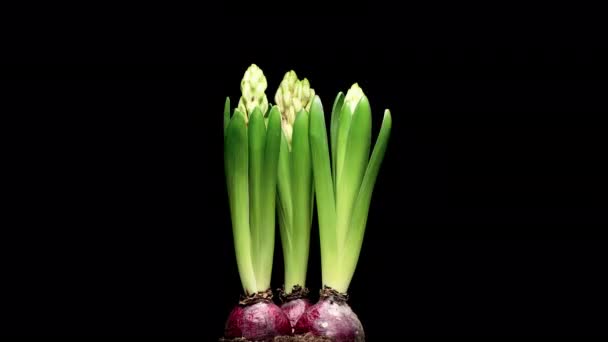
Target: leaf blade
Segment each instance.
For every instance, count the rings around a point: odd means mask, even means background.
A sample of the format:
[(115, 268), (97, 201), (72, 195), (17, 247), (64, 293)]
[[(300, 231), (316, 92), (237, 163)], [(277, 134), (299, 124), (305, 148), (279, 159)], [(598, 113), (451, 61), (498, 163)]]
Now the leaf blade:
[(249, 195), (250, 217), (250, 227), (252, 239), (252, 253), (254, 264), (254, 269), (257, 281), (259, 284), (259, 277), (261, 273), (261, 254), (263, 215), (262, 211), (263, 209), (262, 197), (263, 187), (263, 178), (264, 148), (266, 137), (266, 130), (261, 111), (257, 107), (250, 115), (248, 124), (249, 176)]
[(292, 209), (293, 206), (292, 201), (291, 176), (291, 155), (285, 135), (281, 132), (281, 142), (278, 165), (278, 178), (277, 176), (279, 199), (280, 199), (285, 216), (285, 221), (290, 228), (293, 222)]
[(226, 98), (224, 109), (224, 136), (226, 135), (226, 131), (228, 126), (230, 122), (230, 99), (231, 98), (227, 97)]
[[(276, 213), (277, 179), (281, 132), (280, 113), (276, 106), (270, 110), (268, 117), (268, 126), (266, 134), (263, 169), (262, 208), (261, 238), (259, 254), (260, 262), (260, 272), (258, 285), (266, 289), (270, 287), (275, 243), (275, 237), (276, 227), (275, 223)], [(264, 124), (262, 119), (262, 126)]]
[(351, 220), (351, 227), (348, 233), (347, 243), (347, 249), (351, 252), (343, 257), (344, 261), (344, 272), (346, 275), (346, 287), (350, 282), (354, 274), (360, 253), (368, 216), (373, 191), (377, 177), (385, 155), (392, 128), (392, 118), (388, 108), (385, 112), (381, 128), (368, 165), (353, 209), (353, 216)]
[(292, 269), (285, 281), (286, 290), (289, 292), (294, 285), (299, 285), (304, 286), (307, 271), (311, 224), (310, 219), (310, 190), (312, 183), (312, 171), (309, 138), (309, 115), (304, 109), (298, 113), (294, 122), (291, 158), (292, 165), (293, 215), (293, 243), (294, 255)]
[(329, 157), (329, 153), (323, 108), (319, 97), (315, 95), (310, 112), (310, 117), (309, 134), (313, 172), (314, 187), (315, 191), (317, 206), (321, 251), (322, 273), (323, 284), (330, 286), (333, 284), (333, 268), (335, 265), (336, 256), (335, 221), (335, 199)]
[[(330, 143), (332, 163), (332, 173), (334, 181), (336, 180), (336, 173), (337, 151), (337, 139), (338, 135), (339, 119), (341, 111), (344, 101), (344, 92), (339, 92), (335, 99), (333, 104), (331, 116), (330, 131)], [(335, 188), (336, 183), (333, 187)]]
[(369, 153), (371, 141), (371, 108), (367, 97), (363, 96), (356, 106), (350, 123), (350, 127), (345, 145), (344, 160), (337, 186), (336, 199), (336, 217), (337, 241), (339, 249), (337, 253), (343, 253), (344, 246), (352, 215), (353, 209), (353, 205), (356, 199), (369, 159)]
[(249, 196), (248, 173), (248, 141), (246, 125), (244, 117), (241, 113), (237, 111), (230, 121), (226, 131), (224, 150), (224, 154), (225, 172), (232, 226), (234, 247), (239, 275), (242, 283), (243, 289), (246, 293), (257, 292), (257, 286), (253, 266), (253, 262), (251, 254), (251, 234), (249, 224)]

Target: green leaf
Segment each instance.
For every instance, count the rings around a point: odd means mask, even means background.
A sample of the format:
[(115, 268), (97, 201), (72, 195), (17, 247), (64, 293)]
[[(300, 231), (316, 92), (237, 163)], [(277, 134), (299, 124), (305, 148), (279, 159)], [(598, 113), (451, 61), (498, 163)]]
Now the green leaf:
[(315, 96), (311, 107), (309, 132), (313, 171), (313, 176), (315, 187), (315, 193), (317, 204), (321, 250), (322, 272), (323, 283), (329, 286), (333, 283), (334, 268), (336, 263), (336, 247), (335, 224), (336, 220), (335, 201), (331, 172), (329, 151), (327, 137), (323, 107), (319, 97)]
[(281, 131), (281, 142), (278, 166), (278, 175), (277, 179), (278, 185), (278, 206), (279, 227), (283, 252), (284, 266), (284, 273), (286, 278), (293, 268), (293, 235), (292, 200), (291, 177), (291, 155), (285, 135)]
[(353, 204), (357, 196), (369, 159), (369, 154), (371, 139), (371, 109), (367, 97), (363, 96), (358, 103), (352, 116), (344, 156), (344, 162), (340, 172), (340, 177), (337, 184), (336, 200), (337, 226), (337, 241), (339, 248), (338, 252), (342, 253), (341, 249), (344, 245), (352, 214), (352, 210)]
[[(339, 118), (344, 101), (344, 94), (341, 92), (339, 92), (335, 99), (332, 109), (331, 117), (330, 130), (330, 140), (331, 150), (332, 166), (332, 170), (333, 180), (336, 181), (337, 142), (339, 122)], [(336, 183), (333, 187), (335, 188)]]
[(275, 225), (278, 163), (280, 148), (281, 131), (280, 112), (275, 105), (271, 110), (268, 117), (268, 129), (266, 134), (264, 158), (263, 171), (262, 202), (262, 211), (261, 238), (259, 246), (260, 269), (258, 277), (258, 286), (263, 288), (264, 290), (270, 287), (275, 241), (275, 235), (276, 227)]
[[(250, 116), (248, 125), (249, 159), (249, 189), (250, 223), (251, 235), (253, 239), (252, 248), (252, 254), (254, 262), (254, 270), (257, 278), (261, 272), (261, 258), (260, 254), (263, 236), (262, 235), (263, 215), (262, 211), (263, 205), (262, 199), (263, 183), (263, 176), (264, 151), (266, 136), (266, 130), (261, 111), (256, 107)], [(256, 279), (259, 285), (259, 278)]]
[(291, 177), (291, 155), (287, 141), (284, 134), (281, 132), (281, 141), (278, 170), (278, 188), (279, 198), (282, 204), (282, 209), (285, 217), (285, 221), (290, 228), (293, 222), (292, 207), (293, 207), (292, 200)]
[[(314, 189), (314, 172), (311, 176), (310, 196), (310, 219), (311, 225), (313, 221), (314, 203), (315, 192)], [(311, 155), (311, 168), (312, 166), (312, 153)]]
[[(286, 222), (285, 213), (286, 212), (283, 207), (283, 204), (279, 198), (277, 204), (281, 243), (283, 252), (284, 268), (284, 272), (285, 278), (288, 278), (290, 273), (294, 269), (293, 265), (295, 264), (293, 260), (294, 256), (292, 245), (292, 238), (290, 234), (291, 228), (291, 223)], [(285, 290), (289, 290), (286, 287)]]
[(285, 273), (286, 275), (288, 271), (290, 264), (287, 260), (291, 260), (292, 250), (293, 250), (292, 245), (290, 232), (291, 230), (291, 224), (287, 220), (285, 215), (286, 211), (284, 205), (279, 196), (278, 197), (277, 203), (277, 207), (279, 223), (279, 227), (282, 247), (284, 259)]
[(350, 129), (350, 125), (352, 117), (352, 113), (348, 105), (343, 105), (341, 110), (339, 116), (338, 130), (336, 140), (337, 141), (336, 152), (337, 159), (335, 164), (334, 177), (333, 181), (334, 191), (338, 192), (336, 191), (341, 178), (343, 171), (343, 166), (345, 157), (348, 138), (348, 133)]
[(251, 239), (249, 223), (249, 195), (248, 172), (248, 143), (247, 128), (244, 117), (240, 112), (236, 112), (230, 121), (226, 131), (224, 150), (225, 174), (228, 193), (235, 251), (238, 269), (242, 284), (245, 293), (251, 293), (258, 291), (254, 273), (253, 262), (251, 255)]
[(230, 120), (230, 99), (231, 98), (227, 97), (225, 102), (224, 111), (224, 135), (226, 134), (226, 130), (229, 124)]
[(353, 214), (347, 237), (346, 248), (342, 257), (343, 261), (344, 286), (348, 287), (354, 273), (360, 253), (368, 216), (372, 194), (375, 184), (387, 147), (392, 125), (392, 118), (389, 110), (387, 109), (384, 114), (383, 123), (363, 179), (353, 210)]
[(304, 109), (297, 114), (294, 122), (291, 158), (292, 181), (293, 217), (293, 238), (294, 260), (296, 264), (292, 265), (292, 269), (286, 277), (285, 283), (286, 289), (290, 289), (295, 285), (304, 285), (306, 277), (309, 250), (311, 221), (310, 220), (310, 200), (312, 181), (312, 171), (309, 138), (309, 115)]

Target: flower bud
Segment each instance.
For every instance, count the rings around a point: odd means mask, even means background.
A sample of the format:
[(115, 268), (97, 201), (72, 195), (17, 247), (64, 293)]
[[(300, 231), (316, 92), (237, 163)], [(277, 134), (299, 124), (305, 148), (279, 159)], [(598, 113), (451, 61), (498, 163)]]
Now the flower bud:
[(359, 87), (358, 83), (354, 83), (348, 91), (344, 98), (344, 105), (350, 106), (349, 107), (351, 115), (352, 114), (353, 114), (357, 105), (361, 99), (364, 95), (363, 90)]
[(293, 129), (293, 125), (295, 121), (296, 115), (302, 109), (309, 111), (315, 94), (314, 89), (310, 88), (310, 84), (307, 79), (299, 80), (295, 72), (293, 70), (286, 73), (275, 95), (275, 102), (279, 108), (282, 118), (282, 128), (289, 145), (291, 144)]
[(246, 120), (250, 116), (255, 108), (258, 107), (265, 116), (268, 111), (268, 106), (269, 106), (265, 91), (267, 87), (267, 80), (261, 69), (253, 63), (246, 71), (241, 82), (241, 97), (238, 104), (238, 110), (245, 114)]

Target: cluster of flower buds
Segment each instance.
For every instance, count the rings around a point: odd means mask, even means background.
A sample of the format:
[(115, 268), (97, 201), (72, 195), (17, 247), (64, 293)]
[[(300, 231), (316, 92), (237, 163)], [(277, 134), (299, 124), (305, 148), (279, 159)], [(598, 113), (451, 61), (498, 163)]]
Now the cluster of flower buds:
[(266, 116), (269, 108), (268, 100), (265, 93), (267, 86), (267, 80), (262, 70), (257, 65), (252, 64), (246, 71), (240, 85), (241, 95), (238, 105), (238, 110), (245, 115), (246, 121), (250, 116), (256, 107), (259, 108), (263, 115)]
[(310, 86), (308, 79), (299, 80), (294, 70), (286, 73), (275, 95), (275, 101), (281, 113), (282, 129), (290, 147), (293, 133), (293, 127), (296, 116), (300, 111), (304, 109), (309, 112), (315, 92)]

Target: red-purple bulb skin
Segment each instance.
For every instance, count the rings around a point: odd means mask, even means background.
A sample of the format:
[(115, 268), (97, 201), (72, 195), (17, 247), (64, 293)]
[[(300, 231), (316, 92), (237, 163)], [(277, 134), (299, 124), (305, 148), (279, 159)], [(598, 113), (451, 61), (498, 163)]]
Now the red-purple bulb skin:
[(356, 315), (347, 303), (334, 301), (330, 298), (325, 298), (308, 308), (300, 318), (295, 326), (294, 333), (298, 335), (302, 335), (310, 333), (316, 336), (321, 336), (328, 337), (335, 342), (365, 342), (365, 336), (362, 324)]
[(291, 300), (281, 305), (281, 309), (285, 312), (290, 322), (292, 327), (294, 327), (301, 316), (312, 304), (310, 303), (308, 299), (302, 298)]
[(292, 335), (292, 327), (286, 314), (275, 304), (271, 302), (259, 302), (255, 304), (245, 306), (237, 305), (231, 312), (225, 326), (225, 338), (237, 338), (241, 337), (253, 341), (262, 341), (271, 339), (278, 336)]

